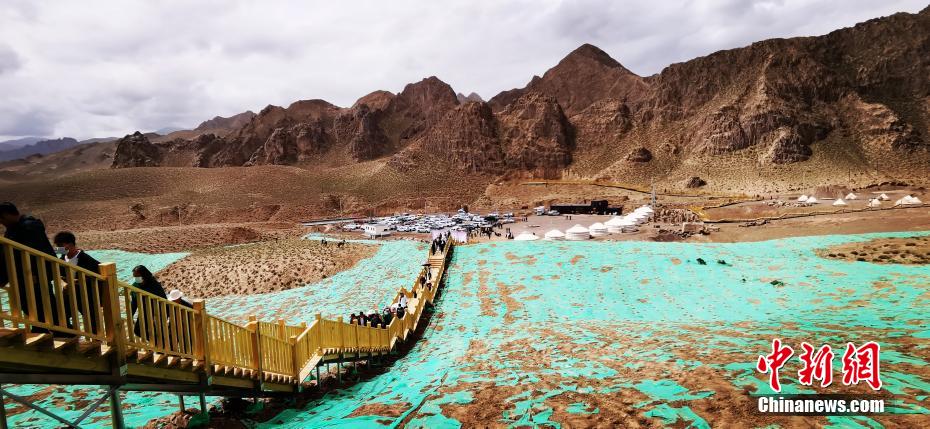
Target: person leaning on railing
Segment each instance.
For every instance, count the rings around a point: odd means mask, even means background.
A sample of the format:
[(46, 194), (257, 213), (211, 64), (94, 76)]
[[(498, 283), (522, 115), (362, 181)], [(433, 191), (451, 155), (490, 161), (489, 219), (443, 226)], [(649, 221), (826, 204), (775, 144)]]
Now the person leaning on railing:
[[(0, 221), (6, 229), (4, 236), (8, 239), (55, 257), (54, 249), (48, 239), (43, 222), (35, 217), (21, 214), (13, 203), (4, 202), (0, 204)], [(51, 284), (54, 276), (50, 275), (46, 284), (42, 285), (36, 268), (31, 275), (31, 279), (35, 299), (39, 301), (36, 306), (35, 321), (51, 324), (55, 324), (55, 320), (59, 318), (55, 304), (50, 307), (51, 315), (45, 315), (44, 307), (41, 303), (42, 287), (46, 288), (50, 302), (56, 302)], [(24, 315), (31, 316), (28, 299), (26, 281), (22, 268), (24, 264), (23, 257), (32, 258), (21, 251), (13, 249), (15, 275), (17, 280), (20, 309)], [(0, 250), (0, 257), (4, 258), (0, 263), (0, 286), (8, 283), (10, 279), (7, 266), (4, 261), (6, 257)], [(32, 326), (31, 331), (35, 333), (50, 332), (44, 328)], [(46, 273), (51, 274), (53, 270), (52, 263), (46, 262)], [(43, 263), (41, 258), (36, 258), (36, 263)]]
[[(60, 259), (69, 264), (74, 265), (89, 271), (99, 274), (99, 261), (94, 258), (81, 249), (77, 247), (75, 234), (67, 231), (63, 231), (56, 234), (53, 239), (56, 254), (60, 255)], [(67, 294), (75, 294), (78, 312), (89, 320), (92, 333), (97, 333), (97, 312), (94, 303), (98, 306), (102, 305), (102, 290), (98, 290), (98, 295), (95, 299), (89, 295), (90, 291), (85, 292), (76, 288), (87, 287), (77, 282), (73, 285), (65, 284), (64, 290), (66, 302), (70, 299)], [(66, 319), (70, 321), (69, 327), (78, 326), (76, 316), (72, 314), (72, 307), (65, 305)], [(62, 266), (61, 278), (68, 278)], [(89, 309), (89, 314), (85, 314), (85, 306)], [(85, 295), (90, 302), (85, 304)]]

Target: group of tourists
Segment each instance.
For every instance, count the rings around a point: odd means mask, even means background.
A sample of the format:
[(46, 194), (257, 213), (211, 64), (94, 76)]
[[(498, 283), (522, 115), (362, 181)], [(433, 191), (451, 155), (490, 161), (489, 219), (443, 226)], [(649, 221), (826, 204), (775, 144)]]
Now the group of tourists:
[[(45, 264), (46, 282), (41, 281), (38, 268), (33, 271), (27, 282), (22, 265), (22, 259), (26, 254), (14, 248), (13, 259), (20, 310), (26, 318), (41, 322), (80, 330), (80, 324), (70, 305), (64, 305), (64, 314), (59, 314), (54, 284), (57, 280), (62, 285), (60, 298), (66, 303), (71, 301), (70, 294), (74, 294), (77, 310), (93, 335), (99, 333), (98, 310), (102, 307), (103, 289), (99, 287), (95, 297), (92, 290), (86, 290), (88, 284), (77, 281), (69, 285), (67, 273), (62, 270), (56, 273), (51, 262), (36, 262)], [(43, 221), (35, 217), (21, 214), (12, 202), (1, 202), (0, 207), (0, 222), (5, 228), (5, 238), (57, 258), (63, 262), (100, 275), (100, 262), (77, 245), (77, 237), (72, 232), (62, 231), (56, 234), (50, 243)], [(133, 287), (189, 308), (194, 308), (179, 289), (167, 293), (149, 269), (141, 264), (133, 268)], [(2, 254), (5, 250), (0, 247), (0, 285), (12, 283), (6, 262), (6, 255)], [(130, 313), (149, 314), (149, 309), (142, 303), (137, 302), (137, 294), (132, 294)], [(138, 335), (150, 327), (140, 321), (137, 315), (134, 331)], [(32, 295), (36, 302), (34, 316), (30, 307), (27, 286), (30, 282), (32, 286)], [(51, 314), (47, 316), (43, 302), (42, 295), (49, 297)], [(32, 325), (31, 331), (35, 333), (48, 333), (48, 329)], [(168, 315), (154, 311), (153, 317), (168, 319)], [(61, 332), (54, 335), (67, 336)]]
[(429, 255), (433, 255), (437, 253), (441, 253), (445, 248), (447, 241), (449, 238), (449, 232), (442, 234), (435, 238), (431, 242)]

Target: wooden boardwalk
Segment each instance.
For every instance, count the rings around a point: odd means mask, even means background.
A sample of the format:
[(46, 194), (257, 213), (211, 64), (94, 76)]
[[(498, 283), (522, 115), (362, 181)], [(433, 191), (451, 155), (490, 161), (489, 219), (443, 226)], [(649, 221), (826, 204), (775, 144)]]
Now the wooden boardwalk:
[[(403, 288), (395, 295), (392, 304), (405, 297), (408, 303), (404, 318), (394, 318), (386, 328), (350, 324), (341, 317), (331, 321), (318, 314), (308, 322), (290, 325), (282, 321), (260, 321), (253, 317), (243, 326), (209, 314), (202, 299), (194, 302), (192, 310), (117, 280), (115, 263), (101, 263), (99, 274), (88, 271), (1, 237), (0, 247), (10, 282), (0, 286), (0, 399), (7, 396), (68, 426), (79, 427), (80, 420), (71, 423), (3, 389), (2, 384), (105, 385), (108, 393), (94, 407), (109, 399), (114, 427), (123, 427), (118, 392), (133, 390), (199, 394), (204, 409), (204, 395), (247, 397), (294, 394), (311, 385), (309, 379), (318, 379), (320, 365), (374, 359), (390, 353), (417, 330), (426, 306), (432, 304), (441, 284), (452, 249), (451, 239), (443, 250), (428, 256), (429, 267), (425, 265), (410, 289)], [(7, 429), (5, 410), (0, 406), (0, 429)], [(423, 276), (431, 279), (432, 287), (419, 281)]]

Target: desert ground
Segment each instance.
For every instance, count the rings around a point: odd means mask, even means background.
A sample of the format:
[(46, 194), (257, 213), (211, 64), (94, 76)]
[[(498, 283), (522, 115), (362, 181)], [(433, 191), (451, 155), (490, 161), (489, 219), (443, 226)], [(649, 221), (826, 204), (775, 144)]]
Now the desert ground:
[(359, 261), (372, 256), (375, 251), (375, 246), (336, 242), (326, 244), (316, 241), (297, 239), (280, 240), (215, 247), (196, 251), (159, 272), (158, 277), (166, 288), (186, 288), (189, 295), (202, 298), (232, 295), (251, 295), (286, 290), (322, 280), (353, 266)]

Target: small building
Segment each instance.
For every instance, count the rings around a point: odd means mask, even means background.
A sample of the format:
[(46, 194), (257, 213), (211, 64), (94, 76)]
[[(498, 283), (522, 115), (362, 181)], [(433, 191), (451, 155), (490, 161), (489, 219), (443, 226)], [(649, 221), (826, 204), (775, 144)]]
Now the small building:
[(589, 203), (584, 204), (570, 203), (554, 203), (550, 205), (550, 209), (557, 211), (561, 214), (597, 214), (601, 215), (612, 214), (622, 214), (622, 207), (611, 207), (607, 200), (593, 200)]
[(370, 238), (374, 238), (383, 237), (391, 235), (390, 229), (389, 225), (377, 224), (364, 224), (362, 228), (364, 235)]

